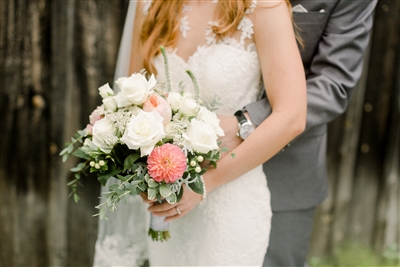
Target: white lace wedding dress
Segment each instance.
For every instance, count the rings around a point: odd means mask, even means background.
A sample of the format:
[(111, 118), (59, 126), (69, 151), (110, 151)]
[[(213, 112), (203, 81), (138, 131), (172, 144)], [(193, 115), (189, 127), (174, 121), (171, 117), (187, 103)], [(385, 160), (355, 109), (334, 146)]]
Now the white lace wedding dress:
[[(139, 229), (126, 213), (133, 212), (137, 215), (138, 211), (133, 211), (131, 206), (124, 207), (124, 218), (119, 227), (114, 226), (107, 234), (102, 233), (96, 245), (95, 266), (135, 266), (141, 262), (138, 258), (142, 259), (148, 255), (151, 266), (261, 266), (268, 246), (271, 218), (270, 195), (262, 166), (258, 166), (235, 180), (218, 188), (207, 195), (207, 199), (185, 216), (170, 223), (171, 238), (166, 242), (155, 242), (147, 238), (148, 254), (143, 243), (136, 243), (132, 239), (140, 237), (140, 233), (130, 233), (129, 227)], [(239, 38), (228, 38), (217, 42), (210, 32), (206, 33), (207, 43), (199, 48), (186, 62), (176, 54), (177, 50), (168, 50), (171, 80), (174, 88), (182, 88), (186, 91), (193, 92), (193, 85), (185, 71), (189, 69), (193, 72), (200, 86), (202, 100), (210, 107), (215, 108), (218, 114), (231, 115), (249, 103), (256, 101), (262, 90), (260, 85), (261, 71), (257, 51), (252, 39), (252, 21), (245, 16), (238, 28)], [(154, 59), (158, 73), (157, 80), (161, 82), (165, 81), (164, 64), (161, 55)], [(120, 222), (123, 218), (111, 218)], [(115, 260), (106, 262), (108, 257)], [(116, 215), (122, 210), (110, 215)]]

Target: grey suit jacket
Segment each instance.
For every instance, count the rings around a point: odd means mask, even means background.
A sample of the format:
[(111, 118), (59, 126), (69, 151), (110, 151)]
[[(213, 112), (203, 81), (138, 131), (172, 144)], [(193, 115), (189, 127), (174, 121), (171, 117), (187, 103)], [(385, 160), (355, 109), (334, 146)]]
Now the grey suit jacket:
[[(298, 0), (292, 0), (292, 7), (300, 4), (309, 12), (305, 13), (293, 13), (293, 19), (300, 29), (299, 33), (304, 43), (304, 48), (300, 48), (306, 75), (308, 105), (306, 131), (292, 142), (290, 147), (286, 148), (264, 164), (264, 170), (267, 176), (268, 183), (271, 193), (272, 211), (294, 210), (305, 209), (317, 205), (327, 196), (326, 159), (327, 124), (345, 111), (354, 88), (361, 75), (364, 52), (369, 42), (369, 35), (372, 25), (372, 13), (378, 1), (350, 0), (346, 1)], [(257, 102), (247, 105), (246, 108), (253, 122), (258, 125), (270, 114), (271, 110), (267, 97)]]

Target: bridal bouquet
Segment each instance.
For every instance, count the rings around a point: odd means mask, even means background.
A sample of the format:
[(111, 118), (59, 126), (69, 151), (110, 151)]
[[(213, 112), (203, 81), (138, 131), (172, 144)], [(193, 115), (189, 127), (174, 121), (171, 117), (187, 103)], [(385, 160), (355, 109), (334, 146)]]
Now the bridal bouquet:
[[(206, 160), (216, 167), (216, 162), (220, 157), (220, 150), (216, 139), (224, 134), (219, 125), (219, 120), (215, 114), (204, 107), (200, 105), (199, 89), (195, 77), (188, 71), (195, 88), (195, 94), (172, 92), (168, 72), (168, 62), (165, 51), (161, 49), (164, 56), (167, 81), (166, 85), (158, 85), (152, 74), (148, 80), (143, 73), (136, 73), (128, 77), (122, 77), (115, 81), (121, 91), (115, 93), (108, 84), (101, 86), (99, 90), (103, 104), (95, 109), (89, 117), (89, 123), (84, 130), (79, 130), (60, 154), (64, 162), (70, 154), (84, 160), (70, 170), (75, 173), (75, 178), (68, 183), (75, 201), (79, 201), (77, 190), (82, 174), (88, 171), (96, 174), (100, 183), (105, 186), (109, 178), (113, 177), (120, 181), (109, 186), (108, 191), (104, 196), (105, 201), (96, 207), (99, 211), (98, 215), (101, 219), (105, 218), (106, 209), (113, 211), (117, 209), (117, 205), (120, 201), (144, 192), (150, 200), (166, 201), (172, 204), (178, 202), (182, 196), (185, 185), (196, 193), (204, 194), (202, 175), (207, 171), (198, 164)], [(163, 219), (161, 223), (151, 224), (149, 234), (154, 240), (165, 240), (169, 238), (168, 226), (163, 224)]]

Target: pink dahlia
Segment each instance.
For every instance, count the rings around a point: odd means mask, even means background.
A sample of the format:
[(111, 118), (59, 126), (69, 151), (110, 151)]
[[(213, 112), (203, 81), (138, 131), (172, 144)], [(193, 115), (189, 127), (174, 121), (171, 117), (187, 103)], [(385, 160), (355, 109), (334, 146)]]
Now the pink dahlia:
[(148, 172), (153, 179), (158, 182), (164, 181), (167, 183), (172, 183), (181, 178), (183, 174), (186, 169), (186, 157), (184, 153), (178, 146), (168, 143), (161, 146), (155, 147), (148, 157), (147, 161), (148, 167), (147, 165)]

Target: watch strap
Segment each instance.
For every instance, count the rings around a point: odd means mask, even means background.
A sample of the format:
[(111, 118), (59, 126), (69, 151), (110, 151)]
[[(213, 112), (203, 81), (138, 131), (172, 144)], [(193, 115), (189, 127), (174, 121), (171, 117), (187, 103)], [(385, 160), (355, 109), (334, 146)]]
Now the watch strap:
[(234, 114), (238, 120), (239, 124), (242, 124), (246, 122), (247, 120), (247, 118), (245, 116), (243, 111), (241, 110), (239, 110), (234, 113)]

